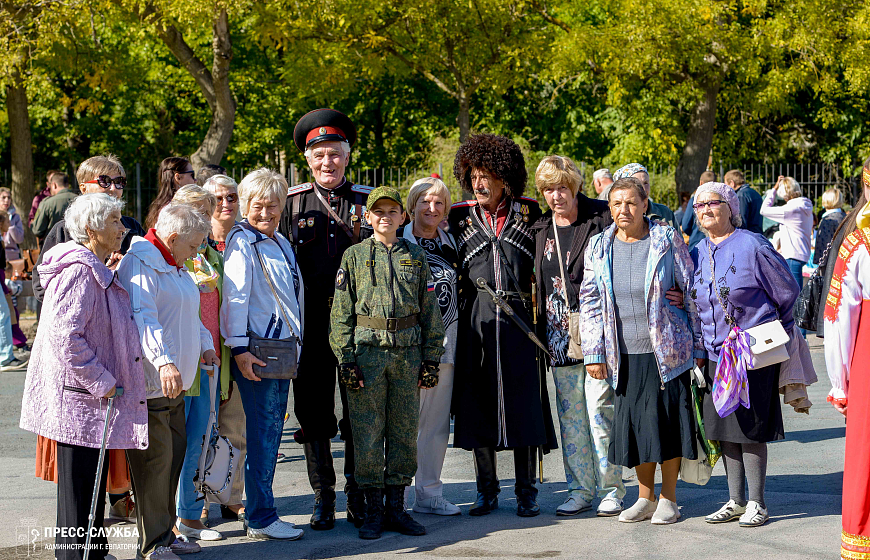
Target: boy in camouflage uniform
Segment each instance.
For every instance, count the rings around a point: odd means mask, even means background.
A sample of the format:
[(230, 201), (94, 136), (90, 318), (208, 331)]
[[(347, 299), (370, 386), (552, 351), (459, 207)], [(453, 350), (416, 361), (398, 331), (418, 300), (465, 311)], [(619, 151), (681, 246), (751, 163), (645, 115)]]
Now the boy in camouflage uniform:
[[(416, 449), (419, 409), (419, 388), (435, 387), (445, 333), (424, 250), (397, 237), (396, 232), (402, 221), (403, 212), (400, 194), (394, 189), (379, 186), (368, 196), (366, 217), (373, 227), (374, 236), (346, 250), (335, 279), (336, 287), (331, 316), (330, 344), (339, 362), (339, 382), (347, 386), (351, 424), (356, 452), (355, 478), (366, 495), (366, 519), (358, 535), (366, 540), (379, 538), (383, 529), (394, 530), (407, 535), (424, 535), (426, 529), (410, 517), (404, 509), (404, 488), (410, 485), (417, 468)], [(386, 492), (386, 511), (384, 507), (384, 488)], [(384, 457), (386, 443), (386, 473)]]

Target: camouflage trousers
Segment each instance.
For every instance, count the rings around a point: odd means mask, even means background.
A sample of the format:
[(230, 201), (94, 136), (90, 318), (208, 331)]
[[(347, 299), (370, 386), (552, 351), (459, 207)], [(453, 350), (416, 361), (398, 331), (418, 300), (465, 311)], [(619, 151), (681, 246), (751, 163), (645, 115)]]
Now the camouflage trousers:
[(357, 363), (364, 375), (364, 388), (347, 391), (351, 425), (356, 456), (355, 478), (361, 488), (382, 488), (386, 485), (409, 486), (417, 468), (417, 438), (419, 411), (419, 390), (417, 386), (419, 369), (421, 362), (421, 351), (418, 346), (399, 348), (388, 348), (360, 345), (357, 351)]

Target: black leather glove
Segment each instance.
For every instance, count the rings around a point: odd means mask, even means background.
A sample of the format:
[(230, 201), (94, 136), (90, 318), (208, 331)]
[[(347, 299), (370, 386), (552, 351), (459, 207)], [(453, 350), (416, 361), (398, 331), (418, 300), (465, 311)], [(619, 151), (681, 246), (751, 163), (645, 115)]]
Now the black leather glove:
[(426, 389), (432, 388), (438, 386), (439, 363), (432, 361), (424, 361), (420, 367), (418, 378), (421, 388)]
[(364, 382), (363, 375), (359, 367), (356, 363), (344, 363), (339, 366), (339, 382), (347, 388), (355, 390), (361, 388), (361, 382)]

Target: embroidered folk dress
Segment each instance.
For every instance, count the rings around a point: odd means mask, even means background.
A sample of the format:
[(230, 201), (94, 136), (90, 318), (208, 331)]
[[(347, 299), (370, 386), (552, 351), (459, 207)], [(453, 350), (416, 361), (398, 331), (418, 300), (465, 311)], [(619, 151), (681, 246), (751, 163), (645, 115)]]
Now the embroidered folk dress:
[(831, 287), (826, 300), (824, 323), (826, 365), (832, 386), (828, 400), (848, 404), (842, 506), (842, 539), (841, 558), (846, 559), (870, 559), (870, 448), (866, 445), (870, 436), (870, 339), (870, 228), (863, 228), (846, 236), (837, 256)]

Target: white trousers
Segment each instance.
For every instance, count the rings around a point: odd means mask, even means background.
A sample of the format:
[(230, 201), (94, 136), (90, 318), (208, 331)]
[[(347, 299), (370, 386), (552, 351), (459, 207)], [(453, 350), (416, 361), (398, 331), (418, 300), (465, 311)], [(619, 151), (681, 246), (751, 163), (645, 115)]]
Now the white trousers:
[(441, 496), (442, 490), (441, 474), (450, 435), (450, 409), (452, 396), (454, 375), (454, 365), (441, 363), (439, 369), (439, 384), (432, 389), (420, 389), (420, 410), (418, 426), (417, 455), (417, 468), (415, 480), (416, 501)]

